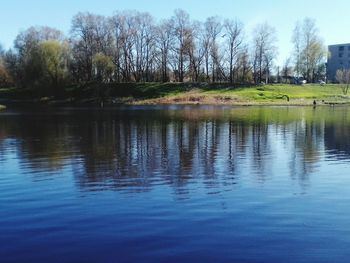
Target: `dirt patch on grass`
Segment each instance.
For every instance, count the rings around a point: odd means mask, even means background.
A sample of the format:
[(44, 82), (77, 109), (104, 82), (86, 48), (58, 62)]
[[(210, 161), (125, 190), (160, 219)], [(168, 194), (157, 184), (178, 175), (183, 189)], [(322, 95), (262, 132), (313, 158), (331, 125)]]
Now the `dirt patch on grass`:
[(184, 94), (177, 96), (166, 97), (148, 100), (141, 101), (137, 102), (137, 104), (141, 103), (150, 104), (215, 104), (213, 105), (219, 104), (217, 105), (226, 104), (235, 104), (240, 102), (242, 103), (243, 101), (236, 97), (230, 96), (210, 95), (194, 94), (189, 92), (188, 94)]
[[(314, 98), (290, 98), (290, 96), (283, 93), (274, 94), (269, 96), (265, 97), (264, 91), (260, 91), (261, 94), (256, 94), (257, 98), (251, 98), (242, 96), (239, 94), (221, 94), (209, 92), (204, 92), (198, 89), (196, 89), (183, 93), (158, 98), (143, 100), (136, 100), (130, 104), (178, 104), (207, 105), (222, 105), (245, 106), (252, 106), (256, 105), (267, 106), (313, 106)], [(317, 106), (327, 105), (336, 103), (326, 103), (330, 100), (327, 98), (320, 99), (316, 99)], [(349, 100), (342, 99), (336, 102), (338, 104), (346, 102), (350, 102)]]

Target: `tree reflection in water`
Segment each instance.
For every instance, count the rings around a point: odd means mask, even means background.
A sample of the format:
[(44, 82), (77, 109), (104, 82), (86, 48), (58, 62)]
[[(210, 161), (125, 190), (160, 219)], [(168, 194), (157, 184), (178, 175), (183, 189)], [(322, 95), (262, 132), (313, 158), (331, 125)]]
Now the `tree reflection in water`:
[(220, 190), (223, 185), (227, 187), (237, 184), (243, 176), (249, 176), (257, 182), (263, 183), (273, 176), (288, 176), (306, 187), (310, 180), (309, 176), (317, 167), (322, 158), (348, 160), (350, 153), (350, 117), (348, 108), (288, 108), (254, 107), (246, 108), (200, 107), (186, 106), (184, 107), (136, 107), (100, 110), (59, 109), (51, 110), (5, 112), (0, 114), (0, 159), (10, 158), (11, 151), (17, 155), (23, 165), (37, 174), (49, 176), (69, 167), (74, 171), (76, 184), (84, 190), (103, 190), (148, 191), (156, 185), (164, 185), (172, 187), (176, 193), (183, 194), (190, 191), (192, 182), (201, 182), (209, 192), (213, 189)]

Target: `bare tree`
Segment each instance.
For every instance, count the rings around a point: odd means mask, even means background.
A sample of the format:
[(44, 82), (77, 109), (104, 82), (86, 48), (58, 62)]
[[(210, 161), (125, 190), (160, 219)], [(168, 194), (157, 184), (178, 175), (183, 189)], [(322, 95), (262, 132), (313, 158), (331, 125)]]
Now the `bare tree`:
[(317, 77), (322, 77), (324, 68), (321, 66), (325, 63), (326, 50), (322, 40), (320, 37), (314, 20), (309, 18), (305, 18), (302, 22), (298, 21), (295, 27), (293, 35), (292, 41), (294, 45), (294, 57), (295, 69), (297, 77), (300, 77), (300, 75), (309, 82), (315, 82)]
[(209, 48), (207, 52), (210, 54), (211, 66), (211, 71), (212, 77), (211, 82), (215, 82), (217, 76), (220, 70), (220, 66), (219, 61), (220, 61), (219, 52), (219, 46), (217, 40), (217, 39), (220, 34), (222, 30), (222, 25), (219, 17), (208, 17), (205, 23), (205, 30), (208, 37), (209, 43), (208, 41), (209, 47)]
[(206, 80), (208, 83), (210, 80), (209, 73), (209, 69), (210, 51), (211, 41), (210, 36), (208, 30), (206, 30), (206, 25), (204, 25), (204, 27), (201, 31), (201, 37), (202, 41), (201, 44), (203, 48), (204, 54), (204, 66), (205, 70)]
[(250, 83), (252, 80), (252, 65), (250, 59), (248, 48), (246, 45), (242, 47), (238, 55), (237, 64), (237, 68), (238, 74), (237, 78), (239, 82), (244, 83)]
[(227, 38), (228, 49), (229, 57), (228, 59), (229, 63), (229, 79), (230, 83), (234, 83), (235, 60), (237, 60), (237, 56), (240, 52), (240, 48), (243, 42), (243, 24), (236, 20), (230, 20), (226, 19), (224, 23), (225, 32), (226, 33), (222, 36)]
[(78, 13), (72, 20), (71, 34), (72, 34), (71, 42), (73, 46), (73, 52), (77, 74), (78, 75), (83, 76), (83, 80), (91, 81), (94, 77), (93, 66), (93, 62), (94, 56), (98, 53), (108, 54), (111, 46), (112, 46), (112, 37), (110, 33), (110, 29), (108, 20), (105, 17), (88, 13)]
[(336, 79), (341, 85), (340, 84), (343, 94), (346, 95), (347, 95), (350, 85), (350, 70), (348, 69), (340, 69), (342, 70), (337, 70), (336, 75)]
[(174, 27), (173, 32), (175, 40), (175, 43), (173, 48), (174, 52), (175, 63), (179, 82), (184, 82), (186, 57), (185, 57), (187, 50), (186, 50), (189, 46), (191, 38), (192, 39), (190, 27), (190, 21), (189, 14), (183, 10), (177, 8), (173, 17), (172, 18), (173, 22), (172, 23)]
[(122, 49), (125, 31), (124, 33), (124, 21), (125, 19), (123, 15), (119, 13), (115, 13), (109, 20), (109, 24), (111, 32), (112, 38), (112, 60), (115, 65), (115, 80), (119, 83), (122, 79)]
[(113, 60), (116, 65), (118, 83), (120, 81), (128, 82), (133, 80), (140, 81), (142, 68), (141, 64), (143, 53), (143, 46), (141, 49), (140, 43), (144, 42), (144, 36), (139, 32), (141, 27), (140, 23), (141, 21), (138, 17), (139, 13), (135, 11), (130, 11), (126, 12), (116, 13), (111, 19), (112, 28), (111, 31), (113, 35), (114, 50), (113, 55)]
[(292, 42), (294, 46), (293, 56), (294, 64), (294, 68), (296, 76), (298, 79), (301, 75), (302, 67), (302, 36), (301, 23), (302, 22), (298, 21), (294, 29), (292, 37)]
[(136, 12), (133, 17), (133, 32), (132, 36), (135, 47), (134, 48), (135, 57), (133, 73), (135, 81), (138, 82), (142, 80), (148, 81), (149, 77), (150, 63), (151, 63), (150, 54), (153, 47), (154, 41), (154, 27), (153, 18), (147, 13), (140, 13)]
[(165, 82), (169, 81), (168, 69), (169, 65), (168, 66), (169, 60), (169, 53), (173, 44), (173, 27), (173, 20), (164, 20), (157, 26), (156, 31), (156, 36), (158, 48), (160, 52), (161, 78), (163, 82)]
[(275, 29), (266, 23), (262, 24), (259, 24), (255, 29), (253, 33), (253, 39), (254, 61), (254, 73), (255, 77), (254, 78), (256, 83), (261, 83), (265, 74), (265, 83), (268, 83), (269, 79), (269, 75), (273, 64), (273, 61), (276, 57), (277, 53), (277, 49), (275, 45), (276, 41), (277, 41)]

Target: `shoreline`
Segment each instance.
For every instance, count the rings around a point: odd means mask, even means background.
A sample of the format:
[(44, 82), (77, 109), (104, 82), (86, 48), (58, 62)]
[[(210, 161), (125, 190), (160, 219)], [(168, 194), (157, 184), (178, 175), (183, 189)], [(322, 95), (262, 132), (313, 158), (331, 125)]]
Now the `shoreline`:
[(20, 89), (16, 88), (0, 89), (0, 105), (28, 105), (41, 106), (45, 105), (52, 106), (93, 106), (102, 107), (122, 105), (207, 105), (230, 106), (314, 106), (314, 100), (317, 106), (345, 106), (350, 105), (350, 96), (343, 94), (339, 85), (329, 84), (323, 86), (315, 84), (300, 85), (282, 84), (272, 84), (260, 86), (239, 86), (235, 87), (227, 84), (166, 83), (112, 83), (106, 84), (90, 83), (83, 87), (78, 86), (70, 87), (62, 87), (60, 98), (58, 99), (39, 89)]
[(210, 97), (207, 101), (206, 99), (200, 100), (184, 100), (170, 99), (159, 98), (155, 99), (150, 99), (137, 101), (137, 100), (126, 105), (211, 105), (216, 106), (214, 105), (221, 106), (314, 106), (350, 106), (350, 101), (333, 101), (317, 100), (315, 105), (313, 99), (304, 99), (285, 101), (286, 102), (278, 101), (249, 101), (239, 100), (235, 101), (229, 100), (227, 101), (218, 99), (217, 101), (213, 100)]
[(122, 100), (124, 99), (106, 101), (102, 104), (96, 99), (78, 101), (66, 100), (45, 100), (45, 101), (34, 99), (36, 100), (0, 100), (0, 110), (4, 110), (12, 106), (42, 106), (65, 107), (101, 107), (99, 108), (118, 106), (169, 106), (173, 105), (182, 106), (180, 105), (187, 106), (191, 105), (194, 106), (222, 106), (243, 107), (262, 106), (271, 107), (275, 106), (286, 107), (290, 106), (295, 107), (310, 107), (341, 106), (350, 106), (350, 101), (339, 101), (335, 102), (327, 101), (316, 101), (316, 105), (313, 104), (313, 100), (302, 99), (298, 100), (292, 100), (288, 102), (274, 101), (259, 102), (253, 101), (224, 101), (202, 100), (195, 101), (191, 100), (172, 100), (161, 98), (157, 98), (155, 99), (147, 99), (143, 100), (131, 99)]

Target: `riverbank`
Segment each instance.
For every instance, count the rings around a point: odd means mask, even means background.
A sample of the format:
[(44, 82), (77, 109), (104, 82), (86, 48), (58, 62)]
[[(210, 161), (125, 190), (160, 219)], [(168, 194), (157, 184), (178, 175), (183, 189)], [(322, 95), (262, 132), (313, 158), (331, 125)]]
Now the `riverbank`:
[(313, 84), (298, 86), (300, 85), (274, 84), (275, 85), (254, 86), (231, 88), (233, 87), (207, 89), (199, 88), (195, 88), (188, 91), (175, 94), (171, 94), (157, 98), (146, 99), (134, 102), (137, 104), (208, 104), (213, 105), (217, 104), (232, 105), (298, 105), (302, 106), (314, 105), (314, 102), (319, 105), (327, 105), (350, 104), (350, 96), (343, 95), (340, 85), (319, 85)]
[(32, 103), (36, 104), (67, 105), (79, 105), (83, 104), (92, 105), (100, 105), (129, 104), (133, 105), (176, 104), (197, 104), (220, 105), (298, 105), (302, 106), (313, 105), (315, 100), (317, 105), (323, 105), (350, 104), (350, 96), (343, 95), (340, 86), (331, 84), (325, 85), (310, 84), (304, 85), (275, 84), (260, 86), (234, 86), (229, 84), (183, 83), (113, 83), (106, 84), (91, 83), (79, 86), (70, 86), (62, 90), (59, 99), (49, 96), (44, 89), (0, 89), (0, 102), (3, 104)]

